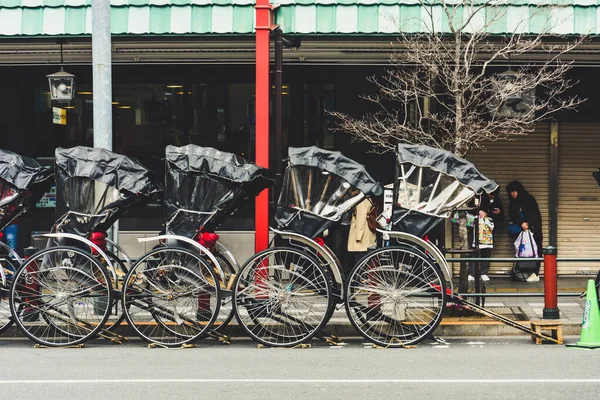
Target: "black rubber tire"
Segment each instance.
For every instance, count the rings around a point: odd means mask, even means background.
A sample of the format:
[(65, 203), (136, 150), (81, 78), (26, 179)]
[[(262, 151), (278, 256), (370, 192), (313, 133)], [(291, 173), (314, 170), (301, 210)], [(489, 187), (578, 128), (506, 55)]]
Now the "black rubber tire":
[[(107, 320), (104, 325), (104, 330), (114, 332), (119, 326), (125, 318), (124, 312), (120, 312), (117, 316), (114, 312), (122, 307), (120, 288), (118, 282), (113, 288), (113, 294), (111, 311)], [(104, 253), (111, 258), (111, 262), (113, 266), (121, 270), (122, 276), (126, 276), (128, 270), (124, 263), (111, 252), (104, 249)], [(101, 264), (107, 271), (110, 277), (113, 278), (112, 282), (114, 283), (114, 275), (107, 267), (107, 265), (98, 253), (94, 255)], [(42, 314), (42, 318), (50, 325), (53, 325), (53, 328), (66, 334), (61, 328), (53, 324), (53, 323), (50, 319), (46, 318)], [(99, 336), (88, 339), (95, 339)]]
[[(15, 274), (10, 293), (10, 305), (13, 318), (17, 325), (23, 333), (36, 343), (50, 347), (61, 347), (77, 345), (97, 336), (98, 332), (103, 329), (104, 324), (108, 318), (111, 309), (107, 306), (101, 315), (95, 312), (99, 310), (94, 304), (94, 315), (100, 315), (95, 321), (81, 320), (75, 324), (69, 321), (70, 326), (85, 327), (76, 334), (71, 334), (59, 327), (48, 317), (47, 312), (37, 311), (31, 314), (37, 314), (36, 320), (39, 321), (39, 314), (50, 329), (43, 332), (54, 333), (51, 340), (42, 338), (38, 335), (28, 329), (29, 327), (34, 328), (40, 324), (29, 324), (36, 321), (28, 318), (24, 311), (25, 303), (22, 298), (26, 299), (32, 295), (31, 289), (27, 288), (27, 281), (32, 281), (31, 273), (40, 275), (39, 262), (43, 265), (45, 257), (52, 253), (64, 252), (67, 256), (61, 260), (72, 259), (78, 255), (89, 262), (91, 266), (90, 274), (83, 270), (81, 265), (62, 265), (58, 268), (63, 268), (62, 276), (53, 271), (54, 279), (68, 278), (62, 287), (63, 290), (71, 280), (81, 282), (81, 278), (87, 277), (103, 286), (102, 295), (92, 297), (105, 299), (104, 304), (112, 304), (113, 295), (109, 273), (91, 254), (79, 248), (64, 246), (59, 246), (40, 251), (33, 255), (21, 265)], [(61, 310), (55, 303), (49, 310), (53, 310), (53, 317), (63, 321), (73, 317), (68, 311)], [(53, 291), (52, 285), (48, 284), (43, 287), (54, 294), (54, 299), (60, 299), (66, 296), (64, 290)], [(27, 272), (27, 268), (35, 263), (39, 267)], [(41, 291), (32, 293), (41, 299), (43, 295)], [(85, 303), (79, 300), (78, 305)], [(55, 334), (60, 332), (61, 336)], [(45, 304), (49, 306), (49, 301)]]
[[(387, 347), (402, 347), (418, 343), (432, 334), (441, 321), (446, 303), (446, 282), (438, 266), (418, 251), (405, 246), (389, 246), (371, 251), (356, 264), (349, 277), (345, 294), (346, 311), (353, 326), (364, 338), (377, 345)], [(432, 299), (432, 305), (430, 312), (426, 312), (426, 304), (419, 303), (419, 298)], [(361, 304), (359, 296), (365, 297)], [(412, 302), (416, 307), (410, 308)], [(404, 323), (410, 319), (412, 323)], [(418, 300), (411, 300), (414, 296)]]
[[(148, 342), (167, 347), (178, 347), (184, 344), (191, 343), (204, 336), (210, 330), (219, 313), (221, 293), (219, 284), (210, 286), (209, 282), (218, 282), (217, 276), (212, 267), (200, 256), (186, 249), (165, 246), (161, 246), (147, 253), (138, 260), (125, 277), (122, 293), (123, 307), (128, 324), (135, 330), (139, 337)], [(156, 291), (156, 300), (165, 300), (157, 297), (166, 293), (166, 300), (169, 301), (181, 298), (180, 293), (170, 293), (169, 288), (159, 287), (160, 281), (153, 280), (152, 290), (146, 290), (149, 294), (145, 295), (136, 285), (140, 288), (145, 282), (163, 276), (165, 281), (183, 280), (184, 284), (190, 284), (190, 281), (207, 283), (212, 289), (215, 306), (210, 312), (210, 316), (198, 323), (197, 313), (193, 316), (184, 315), (185, 320), (181, 318), (181, 314), (177, 311), (174, 318), (172, 313), (177, 305), (173, 305), (173, 310), (155, 302), (152, 297)], [(162, 320), (169, 320), (183, 329), (189, 327), (188, 331), (182, 332), (170, 327)], [(193, 297), (195, 302), (198, 298), (198, 294), (187, 292), (185, 297)], [(166, 264), (155, 264), (151, 257), (156, 258), (161, 263), (166, 261)], [(153, 320), (148, 319), (143, 313), (147, 313)], [(199, 265), (198, 272), (192, 269)], [(141, 312), (142, 319), (135, 315)], [(204, 274), (208, 274), (208, 282)], [(169, 260), (171, 254), (173, 261)], [(150, 265), (150, 270), (145, 269)], [(141, 283), (135, 282), (141, 279)]]
[[(111, 313), (105, 325), (105, 330), (114, 332), (125, 319), (125, 314), (122, 309), (121, 294), (122, 283), (117, 282), (114, 288), (113, 305), (111, 308)], [(109, 257), (111, 262), (116, 269), (121, 271), (116, 273), (117, 275), (117, 280), (120, 275), (124, 279), (128, 272), (127, 266), (113, 253), (107, 250), (104, 250), (105, 254)], [(109, 273), (112, 277), (112, 274), (109, 270)]]
[[(333, 305), (333, 294), (327, 274), (320, 264), (311, 254), (292, 247), (276, 247), (259, 252), (249, 259), (237, 275), (233, 288), (234, 298), (234, 309), (238, 322), (253, 340), (268, 347), (292, 347), (309, 341), (324, 327), (330, 318)], [(269, 265), (267, 284), (255, 284), (256, 288), (252, 290), (246, 289), (255, 282), (256, 272), (256, 263), (264, 265), (270, 256), (274, 257), (277, 265)], [(308, 312), (291, 315), (297, 310), (293, 308), (301, 302), (309, 305)], [(309, 302), (314, 298), (322, 304)], [(249, 291), (254, 292), (249, 296), (244, 295)], [(314, 319), (311, 314), (318, 313)], [(289, 260), (286, 256), (295, 257)], [(275, 310), (280, 311), (276, 316)], [(297, 316), (303, 316), (302, 320)], [(266, 320), (263, 324), (262, 319)]]
[(2, 256), (0, 263), (0, 267), (5, 269), (6, 285), (0, 287), (0, 334), (2, 334), (12, 326), (14, 322), (10, 309), (10, 288), (14, 274), (18, 268), (18, 266), (15, 261), (6, 256)]
[[(215, 332), (222, 333), (227, 327), (233, 318), (234, 317), (233, 302), (233, 295), (231, 294), (228, 299), (223, 293), (219, 314), (214, 324), (213, 331)], [(217, 253), (213, 253), (225, 275), (226, 281), (223, 286), (226, 286), (228, 280), (230, 276), (237, 273), (233, 265), (224, 257)], [(221, 288), (226, 291), (226, 287)]]

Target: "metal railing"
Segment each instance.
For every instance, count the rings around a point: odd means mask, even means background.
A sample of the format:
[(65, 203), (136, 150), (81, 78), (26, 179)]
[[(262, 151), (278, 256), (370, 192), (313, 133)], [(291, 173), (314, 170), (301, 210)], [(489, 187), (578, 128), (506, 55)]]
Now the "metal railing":
[[(486, 261), (495, 262), (514, 262), (523, 261), (525, 258), (519, 258), (515, 257), (509, 258), (482, 258), (466, 257), (464, 258), (446, 258), (446, 262), (453, 263)], [(580, 258), (568, 257), (562, 258), (558, 257), (556, 262), (600, 262), (600, 258)], [(536, 258), (527, 258), (526, 261), (544, 261), (544, 257), (538, 257)]]
[[(522, 292), (486, 293), (460, 293), (457, 295), (477, 298), (487, 298), (532, 297), (545, 297), (546, 293), (543, 291), (538, 292)], [(476, 262), (478, 263), (483, 261), (490, 262), (517, 262), (522, 261), (525, 259), (516, 257), (492, 258), (464, 257), (453, 257), (445, 259), (449, 264), (458, 263)], [(596, 258), (568, 257), (561, 258), (557, 257), (555, 262), (580, 262), (584, 263), (589, 262), (600, 262), (600, 257)], [(556, 297), (583, 297), (585, 292), (560, 292), (556, 293)], [(535, 258), (527, 258), (526, 261), (544, 262), (544, 257), (537, 257)], [(588, 276), (595, 276), (598, 271), (590, 271), (589, 273), (581, 275)]]

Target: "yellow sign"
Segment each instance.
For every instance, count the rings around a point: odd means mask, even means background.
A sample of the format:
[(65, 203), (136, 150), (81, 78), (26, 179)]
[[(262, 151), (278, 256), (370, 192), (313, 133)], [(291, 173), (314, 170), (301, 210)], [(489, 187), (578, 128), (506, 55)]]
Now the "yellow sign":
[(66, 109), (59, 108), (57, 107), (53, 107), (53, 123), (56, 124), (62, 125), (66, 125), (67, 121), (66, 117), (67, 117)]

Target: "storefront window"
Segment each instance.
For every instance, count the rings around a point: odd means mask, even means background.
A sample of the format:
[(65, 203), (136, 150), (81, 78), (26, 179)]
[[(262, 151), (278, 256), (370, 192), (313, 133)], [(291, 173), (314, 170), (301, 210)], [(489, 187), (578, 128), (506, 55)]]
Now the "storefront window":
[[(190, 144), (212, 147), (237, 154), (250, 161), (255, 161), (256, 132), (255, 127), (255, 85), (244, 83), (194, 83), (173, 81), (161, 83), (118, 83), (113, 85), (113, 151), (136, 158), (144, 165), (160, 174), (164, 169), (164, 152), (167, 145), (180, 146)], [(326, 111), (334, 108), (334, 88), (332, 84), (284, 84), (282, 88), (283, 107), (282, 112), (282, 140), (285, 154), (288, 145), (297, 146), (315, 145), (329, 149), (335, 148), (332, 122)], [(44, 153), (52, 154), (56, 146), (69, 147), (79, 145), (93, 146), (93, 90), (91, 84), (78, 84), (74, 100), (66, 104), (51, 104), (47, 88), (41, 86), (36, 89), (35, 103), (36, 119), (40, 124), (39, 136), (44, 138)], [(242, 229), (252, 229), (253, 219), (253, 205), (249, 204), (248, 209), (239, 213), (237, 217), (248, 220)], [(53, 122), (53, 107), (62, 108), (66, 114), (64, 125)], [(273, 96), (270, 109), (273, 119)], [(271, 127), (271, 137), (274, 133), (273, 121)]]
[[(282, 143), (285, 150), (289, 146), (297, 147), (315, 145), (327, 149), (334, 149), (334, 121), (327, 112), (334, 109), (334, 84), (295, 84), (283, 83), (282, 88)], [(272, 85), (272, 104), (274, 101), (275, 89)], [(273, 127), (275, 122), (273, 112), (271, 112)]]
[[(166, 145), (182, 145), (193, 143), (235, 153), (253, 162), (255, 158), (255, 84), (225, 84), (183, 83), (174, 82), (157, 84), (113, 84), (113, 150), (138, 158), (143, 162), (155, 165), (162, 157)], [(282, 88), (282, 138), (284, 147), (315, 145), (328, 149), (334, 149), (333, 121), (326, 111), (334, 109), (334, 84), (293, 84), (285, 83)], [(35, 103), (36, 117), (44, 131), (48, 131), (48, 145), (57, 146), (93, 145), (93, 94), (91, 84), (80, 84), (77, 88), (74, 100), (67, 104), (55, 104), (50, 102), (48, 90), (42, 86), (36, 89)], [(52, 107), (66, 109), (66, 125), (60, 125), (52, 123)], [(274, 121), (273, 108), (275, 91), (272, 86), (272, 99), (270, 108), (272, 120), (271, 130), (274, 135)]]

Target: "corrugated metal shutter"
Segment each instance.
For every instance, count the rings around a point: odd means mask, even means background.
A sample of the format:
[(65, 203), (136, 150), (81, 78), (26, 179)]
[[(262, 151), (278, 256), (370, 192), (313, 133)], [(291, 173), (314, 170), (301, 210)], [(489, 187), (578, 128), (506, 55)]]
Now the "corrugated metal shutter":
[[(504, 223), (497, 229), (492, 257), (514, 257), (514, 250), (512, 242), (508, 236), (506, 229), (508, 222), (508, 205), (509, 201), (505, 189), (506, 185), (513, 180), (519, 180), (524, 186), (536, 199), (539, 205), (543, 220), (544, 246), (548, 239), (548, 208), (550, 124), (540, 124), (535, 132), (525, 136), (515, 137), (515, 141), (501, 141), (486, 143), (486, 151), (473, 150), (465, 157), (475, 164), (480, 171), (489, 178), (496, 180), (500, 186), (500, 198), (505, 209)], [(492, 263), (490, 274), (508, 274), (513, 263)], [(459, 263), (453, 265), (454, 275), (458, 274)], [(456, 238), (456, 229), (452, 237)], [(456, 239), (453, 245), (457, 246)]]
[[(558, 257), (600, 257), (600, 191), (591, 173), (600, 166), (600, 124), (570, 123), (560, 123), (559, 128), (559, 181), (558, 230)], [(590, 272), (596, 272), (598, 268), (598, 263), (558, 263), (558, 274), (566, 274)]]

